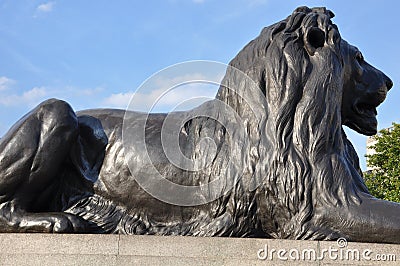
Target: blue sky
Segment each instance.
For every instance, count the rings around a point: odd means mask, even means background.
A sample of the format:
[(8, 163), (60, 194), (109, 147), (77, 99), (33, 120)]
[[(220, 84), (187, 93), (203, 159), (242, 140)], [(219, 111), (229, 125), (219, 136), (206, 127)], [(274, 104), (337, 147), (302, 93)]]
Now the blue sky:
[[(338, 26), (343, 38), (359, 47), (368, 61), (391, 77), (395, 84), (386, 101), (378, 110), (379, 128), (389, 127), (392, 122), (400, 122), (399, 102), (400, 98), (400, 60), (399, 41), (400, 25), (398, 12), (400, 4), (397, 0), (329, 1), (235, 0), (231, 1), (201, 0), (131, 1), (126, 0), (112, 1), (94, 0), (90, 1), (64, 0), (45, 1), (25, 0), (0, 0), (0, 135), (4, 134), (11, 125), (34, 106), (43, 100), (52, 97), (67, 100), (75, 110), (104, 107), (125, 107), (134, 91), (152, 74), (170, 65), (189, 60), (209, 60), (228, 63), (244, 45), (257, 36), (262, 28), (286, 17), (298, 6), (326, 6), (336, 14), (334, 21)], [(347, 130), (348, 135), (358, 151), (362, 166), (365, 170), (365, 137)]]

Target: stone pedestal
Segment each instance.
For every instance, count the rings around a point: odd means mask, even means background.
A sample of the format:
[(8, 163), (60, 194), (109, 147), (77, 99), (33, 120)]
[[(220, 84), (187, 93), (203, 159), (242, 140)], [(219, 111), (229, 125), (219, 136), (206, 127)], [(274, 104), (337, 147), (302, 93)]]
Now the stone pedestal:
[(139, 265), (384, 265), (400, 265), (400, 245), (345, 242), (303, 241), (260, 239), (218, 238), (184, 237), (133, 236), (111, 235), (67, 235), (45, 234), (0, 234), (0, 265)]

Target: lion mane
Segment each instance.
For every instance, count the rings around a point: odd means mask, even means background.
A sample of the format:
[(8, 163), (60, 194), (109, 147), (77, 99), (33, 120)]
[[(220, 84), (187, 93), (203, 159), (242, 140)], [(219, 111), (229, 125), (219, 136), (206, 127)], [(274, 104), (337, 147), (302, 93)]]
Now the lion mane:
[[(258, 128), (248, 132), (251, 139), (249, 148), (252, 173), (251, 178), (262, 184), (257, 187), (253, 200), (257, 205), (257, 215), (261, 222), (263, 231), (277, 238), (312, 239), (329, 239), (337, 237), (334, 232), (324, 228), (320, 228), (315, 219), (315, 206), (346, 206), (350, 203), (359, 204), (359, 192), (367, 192), (354, 148), (348, 140), (342, 128), (341, 109), (343, 82), (343, 62), (341, 50), (347, 47), (341, 47), (340, 36), (336, 26), (332, 23), (333, 13), (325, 8), (312, 8), (302, 7), (297, 9), (287, 19), (263, 29), (260, 35), (252, 41), (230, 62), (230, 66), (243, 72), (257, 83), (263, 94), (264, 98), (255, 97), (251, 103), (264, 113), (263, 118), (257, 121), (248, 111), (248, 106), (244, 104), (238, 93), (252, 94), (254, 87), (236, 78), (228, 69), (216, 98), (227, 103), (251, 126), (246, 128)], [(307, 47), (307, 38), (316, 38), (322, 33), (325, 44), (324, 48)]]

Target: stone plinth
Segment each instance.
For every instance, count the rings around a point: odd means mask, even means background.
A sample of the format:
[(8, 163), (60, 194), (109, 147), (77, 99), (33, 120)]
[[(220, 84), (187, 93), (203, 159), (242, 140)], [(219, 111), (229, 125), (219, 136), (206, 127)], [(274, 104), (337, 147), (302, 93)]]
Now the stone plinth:
[(131, 236), (109, 235), (66, 235), (44, 234), (0, 234), (0, 265), (139, 265), (399, 265), (400, 259), (400, 245), (346, 242), (300, 241), (264, 239), (216, 238), (186, 237)]

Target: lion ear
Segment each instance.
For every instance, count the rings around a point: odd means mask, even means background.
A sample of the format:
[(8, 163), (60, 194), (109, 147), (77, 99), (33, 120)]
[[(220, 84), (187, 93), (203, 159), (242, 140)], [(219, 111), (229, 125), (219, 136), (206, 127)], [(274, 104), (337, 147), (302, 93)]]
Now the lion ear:
[(305, 46), (305, 47), (308, 53), (312, 56), (314, 55), (316, 49), (324, 46), (325, 42), (325, 35), (324, 31), (323, 31), (317, 27), (312, 27), (306, 32), (304, 40)]

